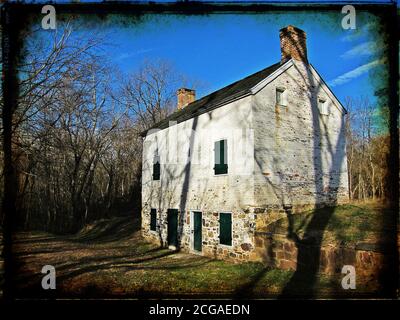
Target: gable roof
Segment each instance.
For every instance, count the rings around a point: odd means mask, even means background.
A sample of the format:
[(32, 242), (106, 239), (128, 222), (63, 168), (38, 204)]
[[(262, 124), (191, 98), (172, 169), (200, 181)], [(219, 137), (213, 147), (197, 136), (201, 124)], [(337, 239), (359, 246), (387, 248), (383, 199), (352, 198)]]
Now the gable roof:
[(253, 74), (231, 84), (208, 95), (189, 104), (184, 108), (173, 113), (147, 130), (140, 134), (144, 137), (148, 131), (152, 129), (163, 129), (168, 127), (170, 121), (175, 121), (179, 123), (214, 109), (236, 98), (252, 93), (251, 90), (254, 86), (277, 70), (282, 66), (280, 62), (272, 65)]
[[(231, 84), (189, 104), (184, 108), (173, 113), (167, 117), (141, 133), (141, 136), (145, 137), (149, 130), (156, 129), (163, 129), (168, 127), (170, 122), (171, 121), (179, 123), (204, 113), (208, 112), (233, 100), (247, 95), (254, 94), (263, 88), (267, 84), (283, 72), (293, 65), (292, 58), (283, 64), (279, 62), (257, 72)], [(308, 65), (313, 75), (318, 81), (323, 89), (334, 102), (341, 112), (346, 114), (347, 111), (312, 65), (308, 63)]]
[(316, 69), (312, 64), (309, 64), (309, 68), (310, 68), (313, 75), (320, 83), (320, 84), (323, 89), (327, 94), (332, 101), (336, 103), (335, 104), (339, 109), (339, 110), (345, 114), (349, 113), (348, 112), (347, 109), (343, 106), (339, 99), (338, 99), (334, 93), (326, 83)]

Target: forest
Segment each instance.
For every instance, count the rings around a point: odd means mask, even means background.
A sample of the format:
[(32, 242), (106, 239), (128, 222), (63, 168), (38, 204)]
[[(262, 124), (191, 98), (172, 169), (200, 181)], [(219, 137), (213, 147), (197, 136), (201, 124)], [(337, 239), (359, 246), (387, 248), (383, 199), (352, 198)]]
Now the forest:
[[(140, 218), (141, 201), (141, 166), (142, 138), (139, 134), (175, 110), (176, 103), (175, 90), (187, 84), (188, 77), (178, 73), (168, 61), (143, 61), (141, 69), (126, 74), (112, 64), (102, 49), (108, 41), (94, 32), (83, 36), (75, 32), (70, 23), (48, 37), (42, 37), (39, 30), (29, 30), (25, 36), (24, 50), (18, 66), (19, 76), (19, 88), (17, 108), (12, 111), (12, 157), (16, 172), (17, 192), (16, 198), (17, 224), (19, 229), (49, 231), (55, 233), (74, 233), (90, 222), (125, 213)], [(364, 97), (349, 97), (342, 102), (348, 111), (346, 118), (347, 154), (349, 182), (349, 196), (351, 200), (385, 199), (388, 191), (388, 170), (389, 148), (388, 119), (385, 106), (373, 105)], [(1, 190), (0, 195), (4, 196), (4, 159), (0, 163)]]

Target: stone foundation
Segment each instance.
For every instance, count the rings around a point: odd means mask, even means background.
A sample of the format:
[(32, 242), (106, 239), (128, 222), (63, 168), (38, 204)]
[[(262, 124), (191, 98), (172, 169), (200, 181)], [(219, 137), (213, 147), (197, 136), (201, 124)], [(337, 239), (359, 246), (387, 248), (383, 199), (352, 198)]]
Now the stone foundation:
[[(202, 252), (193, 250), (191, 216), (191, 211), (178, 212), (178, 243), (179, 249), (185, 252), (199, 254), (217, 259), (229, 260), (233, 262), (254, 261), (260, 261), (267, 265), (283, 269), (296, 269), (298, 248), (293, 241), (280, 234), (273, 234), (268, 230), (268, 226), (279, 219), (286, 218), (288, 214), (295, 214), (321, 207), (323, 205), (306, 205), (286, 206), (271, 205), (262, 207), (249, 207), (240, 212), (232, 212), (232, 246), (219, 244), (219, 212), (202, 212)], [(378, 263), (379, 254), (371, 253), (367, 251), (327, 246), (323, 246), (321, 250), (320, 263), (320, 271), (327, 273), (336, 273), (345, 264), (371, 264), (375, 267)], [(167, 210), (157, 210), (157, 218), (156, 231), (150, 231), (150, 208), (145, 207), (142, 211), (142, 235), (148, 240), (168, 248), (167, 237), (168, 232), (167, 217)], [(373, 268), (368, 265), (365, 270)]]
[[(249, 211), (235, 212), (231, 212), (232, 216), (232, 245), (228, 246), (219, 243), (219, 212), (202, 212), (202, 251), (198, 252), (193, 249), (192, 239), (191, 212), (185, 210), (184, 215), (178, 210), (178, 241), (179, 249), (185, 252), (194, 253), (218, 259), (228, 260), (234, 262), (241, 262), (255, 259), (253, 239), (254, 239), (254, 214)], [(156, 231), (150, 231), (150, 208), (142, 209), (142, 233), (143, 237), (150, 241), (166, 247), (168, 246), (167, 239), (168, 230), (167, 219), (167, 210), (157, 212), (157, 220)]]
[(297, 243), (283, 235), (273, 234), (266, 232), (255, 232), (255, 249), (257, 260), (262, 262), (266, 265), (286, 270), (296, 270), (298, 264), (302, 263), (298, 258), (299, 249), (302, 249), (304, 253), (314, 254), (312, 251), (319, 252), (319, 264), (318, 266), (319, 272), (331, 275), (340, 274), (344, 265), (350, 265), (355, 266), (356, 274), (362, 276), (371, 276), (379, 274), (384, 267), (384, 257), (385, 253), (377, 246), (365, 243), (360, 243), (354, 246), (328, 245), (323, 245), (319, 248), (311, 243)]

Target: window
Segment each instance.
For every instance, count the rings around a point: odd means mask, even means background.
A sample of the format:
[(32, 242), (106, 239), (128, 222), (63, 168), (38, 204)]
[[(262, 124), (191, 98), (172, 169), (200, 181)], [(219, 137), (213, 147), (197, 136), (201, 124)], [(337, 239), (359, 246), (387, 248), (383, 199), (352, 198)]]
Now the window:
[(152, 208), (150, 212), (150, 230), (152, 231), (156, 231), (157, 214), (157, 210)]
[(284, 93), (285, 89), (281, 88), (276, 88), (276, 104), (279, 105), (285, 105)]
[(153, 180), (160, 180), (160, 160), (158, 155), (157, 153), (154, 157), (153, 162)]
[(329, 115), (328, 108), (328, 106), (325, 100), (321, 99), (318, 99), (318, 108), (320, 112), (320, 114), (325, 115)]
[(220, 140), (215, 142), (214, 152), (214, 156), (215, 164), (214, 169), (215, 175), (223, 174), (227, 174), (228, 172), (227, 157), (227, 140)]
[(220, 238), (220, 244), (231, 246), (232, 244), (232, 220), (231, 213), (220, 213), (219, 218), (220, 230), (219, 240)]

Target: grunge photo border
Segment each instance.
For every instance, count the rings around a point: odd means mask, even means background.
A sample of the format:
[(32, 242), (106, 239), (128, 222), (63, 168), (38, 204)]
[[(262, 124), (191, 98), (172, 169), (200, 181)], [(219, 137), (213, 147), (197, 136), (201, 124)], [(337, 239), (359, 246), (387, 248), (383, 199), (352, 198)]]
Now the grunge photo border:
[(331, 11), (340, 12), (342, 7), (346, 4), (351, 4), (358, 10), (368, 11), (385, 18), (385, 25), (382, 26), (388, 45), (387, 57), (390, 71), (388, 75), (389, 86), (389, 92), (385, 93), (386, 98), (389, 102), (390, 118), (389, 126), (390, 138), (390, 156), (387, 160), (388, 168), (391, 168), (388, 180), (391, 188), (389, 196), (393, 216), (385, 218), (395, 225), (397, 232), (391, 236), (391, 245), (386, 249), (393, 253), (394, 260), (387, 262), (389, 267), (383, 290), (385, 296), (395, 298), (399, 287), (398, 266), (399, 255), (397, 235), (398, 231), (399, 193), (398, 188), (399, 178), (398, 116), (399, 118), (398, 77), (399, 63), (398, 58), (397, 19), (397, 8), (395, 3), (387, 4), (347, 2), (343, 3), (326, 3), (320, 4), (299, 2), (283, 3), (265, 3), (261, 2), (243, 3), (235, 3), (213, 2), (208, 3), (196, 2), (155, 3), (121, 2), (87, 3), (48, 3), (6, 3), (2, 5), (1, 12), (2, 40), (2, 59), (3, 63), (2, 78), (3, 99), (4, 103), (2, 114), (3, 128), (4, 176), (4, 199), (3, 203), (4, 221), (4, 247), (3, 251), (4, 265), (4, 299), (11, 301), (16, 298), (14, 283), (15, 275), (15, 259), (12, 248), (13, 236), (17, 226), (16, 213), (17, 178), (12, 154), (12, 115), (18, 104), (17, 99), (19, 90), (18, 86), (17, 65), (21, 57), (24, 40), (21, 36), (21, 31), (25, 30), (38, 16), (42, 17), (41, 9), (46, 4), (52, 4), (56, 9), (58, 20), (67, 15), (83, 15), (89, 19), (93, 16), (103, 21), (112, 15), (119, 14), (130, 17), (134, 20), (138, 19), (145, 14), (160, 14), (205, 15), (219, 13), (252, 13), (256, 14), (286, 10), (303, 12), (322, 11)]

